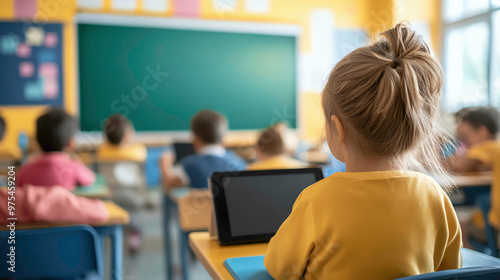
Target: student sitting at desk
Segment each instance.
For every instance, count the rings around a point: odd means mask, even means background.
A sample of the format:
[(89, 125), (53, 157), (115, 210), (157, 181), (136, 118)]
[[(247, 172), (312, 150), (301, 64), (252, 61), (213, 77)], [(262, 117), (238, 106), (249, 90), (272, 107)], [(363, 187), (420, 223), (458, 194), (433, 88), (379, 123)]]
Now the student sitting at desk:
[(347, 172), (338, 172), (306, 188), (297, 199), (290, 214), (269, 243), (264, 262), (267, 269), (274, 279), (394, 279), (406, 276), (461, 267), (461, 233), (458, 220), (448, 196), (434, 179), (421, 173), (408, 170), (417, 168), (446, 176), (436, 144), (445, 139), (437, 122), (443, 75), (439, 62), (431, 56), (428, 46), (419, 35), (405, 25), (399, 24), (383, 33), (383, 37), (372, 45), (356, 49), (341, 60), (332, 71), (322, 95), (323, 112), (326, 118), (325, 129), (328, 146), (335, 157), (346, 164)]
[(491, 170), (492, 159), (491, 154), (500, 149), (500, 141), (496, 140), (499, 130), (500, 114), (495, 108), (489, 107), (464, 108), (457, 113), (457, 137), (460, 142), (459, 149), (447, 160), (450, 167), (453, 171), (460, 172), (464, 172), (486, 170)]
[(247, 164), (233, 153), (226, 151), (222, 144), (223, 136), (227, 130), (228, 126), (227, 120), (222, 114), (209, 110), (204, 110), (197, 113), (191, 121), (191, 129), (193, 136), (192, 141), (196, 154), (185, 157), (177, 164), (173, 167), (174, 157), (171, 153), (165, 153), (160, 161), (164, 186), (168, 188), (184, 186), (190, 186), (193, 188), (208, 188), (207, 178), (214, 172), (231, 171), (245, 170)]
[(142, 162), (146, 160), (147, 152), (145, 146), (141, 144), (134, 144), (130, 143), (135, 132), (134, 127), (130, 121), (122, 114), (115, 114), (107, 118), (104, 127), (104, 133), (107, 141), (98, 147), (97, 156), (100, 161), (131, 161)]
[(279, 127), (271, 126), (262, 131), (256, 143), (256, 151), (257, 161), (248, 166), (248, 170), (276, 169), (297, 168), (301, 168), (306, 167), (306, 164), (291, 157), (286, 153), (284, 136), (285, 138), (285, 132), (283, 127)]
[(37, 119), (36, 126), (36, 138), (43, 153), (30, 160), (18, 170), (16, 186), (30, 185), (41, 186), (60, 186), (72, 191), (79, 185), (85, 186), (90, 185), (95, 181), (95, 177), (94, 173), (79, 161), (71, 158), (65, 151), (70, 151), (74, 145), (74, 135), (76, 131), (76, 124), (73, 118), (61, 109), (57, 108), (51, 108), (44, 114)]

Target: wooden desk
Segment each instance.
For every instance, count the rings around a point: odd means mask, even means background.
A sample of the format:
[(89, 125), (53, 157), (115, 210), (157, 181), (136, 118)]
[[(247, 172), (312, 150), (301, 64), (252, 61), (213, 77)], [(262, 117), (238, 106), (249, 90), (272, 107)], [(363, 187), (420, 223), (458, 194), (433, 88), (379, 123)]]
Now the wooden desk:
[[(209, 237), (208, 232), (199, 232), (189, 234), (189, 240), (190, 246), (207, 271), (213, 279), (220, 280), (218, 279), (229, 280), (234, 279), (224, 265), (224, 261), (229, 258), (256, 256), (265, 254), (268, 243), (261, 243), (238, 245), (221, 246), (216, 240), (210, 240)], [(500, 266), (500, 259), (496, 258), (471, 250), (462, 247), (461, 251), (463, 262), (463, 267), (488, 266)]]
[(312, 150), (310, 151), (306, 151), (302, 153), (301, 152), (300, 158), (302, 161), (307, 162), (311, 164), (317, 164), (322, 165), (326, 164), (330, 162), (329, 155), (327, 152), (319, 150)]
[(110, 198), (112, 194), (112, 193), (108, 186), (107, 186), (105, 178), (101, 174), (97, 174), (96, 177), (96, 181), (90, 186), (81, 187), (77, 187), (73, 192), (75, 195), (88, 198), (94, 198), (103, 199)]
[(191, 248), (202, 263), (207, 271), (213, 279), (234, 279), (223, 264), (225, 260), (229, 258), (262, 255), (264, 255), (267, 249), (268, 243), (260, 243), (237, 245), (220, 246), (217, 240), (211, 240), (208, 232), (197, 232), (189, 234), (189, 244)]
[[(90, 224), (96, 230), (100, 237), (101, 247), (104, 252), (106, 238), (109, 237), (111, 242), (111, 269), (112, 279), (117, 280), (123, 279), (123, 225), (128, 224), (130, 220), (129, 213), (111, 201), (104, 202), (109, 214), (108, 220), (102, 222)], [(24, 223), (16, 222), (16, 230), (35, 229), (54, 227), (71, 226), (79, 224), (77, 223), (45, 223), (41, 222), (33, 223)], [(1, 231), (9, 230), (5, 224), (0, 227)]]
[[(173, 188), (163, 193), (163, 229), (164, 247), (165, 257), (166, 279), (173, 279), (173, 251), (171, 231), (171, 219), (177, 221), (177, 218), (172, 216), (172, 213), (177, 213), (176, 209), (178, 200), (185, 196), (189, 194), (190, 188), (188, 187), (182, 187), (178, 188)], [(186, 274), (188, 273), (186, 268), (183, 268), (183, 273)], [(185, 261), (185, 258), (181, 256), (181, 261)], [(182, 232), (180, 232), (181, 238), (182, 236)], [(183, 277), (186, 279), (188, 277)]]
[(493, 180), (493, 174), (490, 170), (486, 172), (473, 172), (465, 173), (458, 175), (452, 176), (453, 183), (458, 187), (468, 187), (487, 186), (491, 185)]

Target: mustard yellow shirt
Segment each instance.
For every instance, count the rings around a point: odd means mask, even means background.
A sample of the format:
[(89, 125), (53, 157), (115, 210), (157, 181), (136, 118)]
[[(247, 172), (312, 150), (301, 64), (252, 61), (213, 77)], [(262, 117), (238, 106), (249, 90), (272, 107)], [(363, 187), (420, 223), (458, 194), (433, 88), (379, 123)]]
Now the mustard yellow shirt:
[(488, 214), (488, 219), (490, 223), (498, 230), (500, 230), (500, 157), (500, 148), (495, 151), (491, 153), (491, 159), (493, 166), (493, 180), (491, 188), (490, 196), (491, 202), (491, 206), (490, 210)]
[(381, 172), (336, 173), (306, 188), (297, 199), (289, 216), (269, 243), (264, 262), (270, 274), (276, 279), (299, 279), (303, 274), (305, 279), (393, 279), (418, 274), (462, 267), (460, 250), (462, 246), (460, 226), (449, 198), (433, 178), (420, 173), (400, 171), (379, 171)]
[(248, 165), (248, 170), (255, 170), (276, 169), (283, 169), (298, 168), (302, 168), (308, 166), (302, 162), (292, 158), (286, 155), (277, 155), (279, 156), (274, 156), (264, 160), (253, 163)]
[[(474, 146), (467, 152), (466, 156), (469, 158), (478, 160), (485, 164), (493, 167), (493, 181), (490, 195), (491, 197), (491, 207), (488, 216), (489, 223), (493, 225), (496, 228), (500, 230), (500, 187), (495, 187), (500, 185), (500, 141), (494, 140), (490, 140), (478, 144)], [(485, 223), (483, 217), (482, 212), (478, 210), (473, 215), (471, 219), (473, 224), (480, 229), (485, 229)]]
[(500, 141), (494, 140), (489, 140), (475, 145), (470, 148), (466, 155), (468, 158), (475, 159), (480, 161), (484, 164), (487, 165), (491, 165), (493, 160), (492, 153), (493, 155), (496, 151), (500, 150)]
[(108, 143), (105, 143), (98, 147), (97, 156), (98, 160), (105, 161), (133, 161), (142, 162), (146, 160), (147, 155), (147, 151), (145, 146), (141, 144), (132, 144), (116, 146)]

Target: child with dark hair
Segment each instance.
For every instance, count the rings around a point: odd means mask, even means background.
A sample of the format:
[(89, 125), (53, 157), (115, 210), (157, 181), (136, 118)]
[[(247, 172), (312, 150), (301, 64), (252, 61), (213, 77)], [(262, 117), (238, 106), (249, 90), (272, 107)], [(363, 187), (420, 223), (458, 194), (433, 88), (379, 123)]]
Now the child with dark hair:
[(207, 178), (214, 172), (233, 171), (245, 170), (247, 164), (234, 154), (226, 151), (222, 144), (223, 137), (228, 128), (227, 120), (224, 115), (210, 110), (203, 110), (196, 114), (191, 121), (191, 129), (193, 136), (192, 141), (196, 154), (188, 156), (182, 159), (177, 165), (173, 166), (174, 158), (170, 152), (163, 155), (160, 163), (162, 172), (163, 181), (166, 188), (171, 188), (183, 186), (190, 186), (193, 188), (208, 188)]
[(465, 172), (491, 169), (492, 158), (491, 156), (495, 151), (500, 149), (500, 141), (496, 140), (499, 129), (500, 115), (496, 108), (488, 107), (476, 107), (472, 108), (465, 108), (456, 113), (457, 123), (457, 138), (460, 142), (462, 148), (457, 150), (455, 154), (447, 160), (451, 169), (457, 172)]
[(142, 162), (146, 160), (147, 152), (145, 146), (141, 144), (134, 144), (130, 143), (135, 132), (133, 124), (123, 114), (113, 114), (106, 120), (103, 131), (107, 141), (98, 148), (97, 155), (98, 159), (104, 161), (119, 161), (117, 160)]
[[(496, 108), (489, 107), (471, 107), (462, 109), (456, 113), (457, 123), (457, 138), (462, 146), (448, 161), (452, 170), (459, 172), (463, 172), (487, 170), (491, 170), (494, 161), (500, 150), (500, 141), (497, 140), (497, 135), (500, 130), (499, 126), (500, 122), (500, 115)], [(465, 232), (469, 238), (482, 243), (487, 243), (485, 224), (481, 210), (477, 209), (472, 215), (465, 228)], [(479, 196), (489, 196), (489, 194), (483, 194)], [(470, 190), (464, 190), (467, 195)], [(493, 194), (492, 199), (496, 198)]]
[(27, 162), (19, 171), (17, 177), (17, 186), (29, 185), (44, 186), (61, 186), (71, 191), (78, 185), (86, 186), (92, 184), (95, 180), (95, 174), (82, 163), (70, 157), (66, 152), (74, 148), (74, 135), (77, 129), (74, 119), (63, 110), (58, 108), (52, 108), (37, 119), (36, 126), (36, 138), (43, 153)]

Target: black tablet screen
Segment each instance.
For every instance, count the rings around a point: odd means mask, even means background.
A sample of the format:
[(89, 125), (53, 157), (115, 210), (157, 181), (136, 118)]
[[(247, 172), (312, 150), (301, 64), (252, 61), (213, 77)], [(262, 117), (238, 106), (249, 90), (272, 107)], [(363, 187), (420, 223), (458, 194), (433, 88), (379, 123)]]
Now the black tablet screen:
[(232, 236), (242, 236), (275, 233), (291, 212), (294, 203), (302, 190), (316, 182), (314, 173), (303, 173), (301, 174), (292, 174), (239, 177), (224, 178), (223, 180), (231, 233)]

